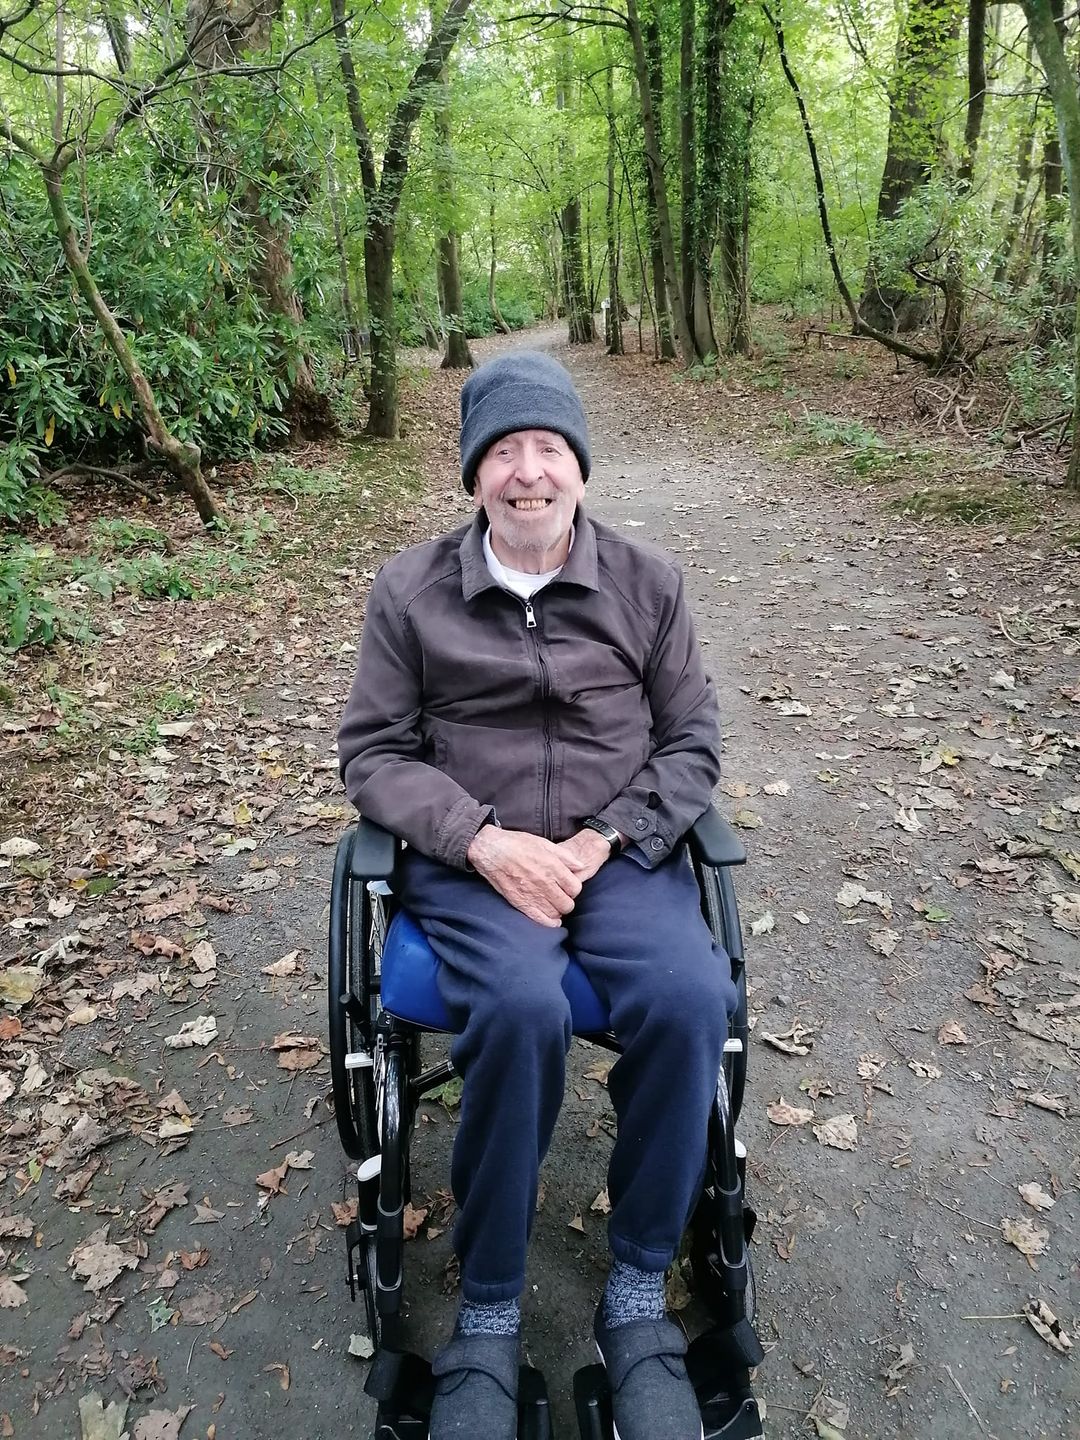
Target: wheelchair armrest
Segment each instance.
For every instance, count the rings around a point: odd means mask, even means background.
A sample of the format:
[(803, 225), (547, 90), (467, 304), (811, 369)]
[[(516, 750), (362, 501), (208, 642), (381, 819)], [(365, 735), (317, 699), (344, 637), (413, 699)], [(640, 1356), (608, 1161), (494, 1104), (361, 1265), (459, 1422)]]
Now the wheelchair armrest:
[(735, 830), (711, 805), (694, 824), (686, 837), (693, 856), (705, 864), (717, 867), (736, 866), (747, 862), (747, 853)]
[(360, 817), (353, 834), (349, 866), (350, 878), (361, 881), (390, 881), (395, 873), (401, 842), (395, 835), (370, 819)]

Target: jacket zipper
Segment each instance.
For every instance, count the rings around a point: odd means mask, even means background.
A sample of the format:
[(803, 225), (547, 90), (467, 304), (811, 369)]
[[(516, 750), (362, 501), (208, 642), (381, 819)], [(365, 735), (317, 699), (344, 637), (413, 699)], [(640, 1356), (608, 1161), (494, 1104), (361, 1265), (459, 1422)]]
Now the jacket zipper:
[[(543, 781), (543, 803), (545, 830), (549, 839), (553, 833), (553, 820), (551, 812), (551, 796), (553, 777), (553, 749), (548, 701), (550, 697), (547, 667), (538, 635), (534, 640), (541, 678), (541, 695), (544, 702), (544, 729), (545, 763)], [(526, 628), (534, 631), (539, 628), (531, 600), (524, 600)]]

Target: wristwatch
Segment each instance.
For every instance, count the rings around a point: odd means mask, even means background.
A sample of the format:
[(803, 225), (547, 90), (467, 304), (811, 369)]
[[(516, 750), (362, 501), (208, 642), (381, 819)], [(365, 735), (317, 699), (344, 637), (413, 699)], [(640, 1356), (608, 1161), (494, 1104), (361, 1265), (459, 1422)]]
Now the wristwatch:
[(582, 821), (582, 827), (592, 829), (608, 841), (613, 856), (620, 854), (622, 849), (622, 840), (618, 832), (606, 822), (598, 818), (589, 816)]

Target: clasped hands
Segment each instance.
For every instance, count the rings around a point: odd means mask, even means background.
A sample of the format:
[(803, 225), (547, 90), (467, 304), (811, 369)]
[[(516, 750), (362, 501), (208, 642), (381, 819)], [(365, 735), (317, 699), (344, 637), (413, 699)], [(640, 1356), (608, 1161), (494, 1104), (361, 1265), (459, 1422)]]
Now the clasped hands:
[(572, 908), (585, 882), (593, 877), (611, 855), (611, 847), (603, 836), (586, 827), (562, 842), (554, 842), (527, 832), (506, 829), (490, 824), (482, 827), (468, 847), (467, 858), (470, 864), (504, 899), (529, 918), (549, 928), (559, 927)]

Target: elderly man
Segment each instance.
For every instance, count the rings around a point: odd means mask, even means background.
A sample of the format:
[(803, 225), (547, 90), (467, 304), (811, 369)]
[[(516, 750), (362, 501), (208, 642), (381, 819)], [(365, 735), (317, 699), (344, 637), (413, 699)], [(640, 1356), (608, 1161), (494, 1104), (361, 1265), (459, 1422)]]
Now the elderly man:
[(562, 1100), (572, 1017), (561, 983), (571, 950), (605, 1003), (623, 1052), (608, 1080), (619, 1129), (609, 1168), (611, 1270), (594, 1322), (595, 1341), (609, 1374), (619, 1440), (697, 1440), (703, 1427), (684, 1363), (684, 1336), (665, 1316), (664, 1280), (702, 1183), (710, 1111), (734, 998), (727, 958), (713, 945), (681, 838), (707, 806), (718, 775), (718, 717), (675, 562), (589, 518), (581, 508), (590, 464), (586, 418), (568, 372), (550, 356), (520, 350), (486, 364), (468, 379), (461, 394), (461, 476), (477, 512), (471, 524), (398, 554), (379, 571), (369, 597), (357, 672), (337, 741), (346, 790), (360, 811), (407, 841), (398, 897), (422, 927), (441, 962), (439, 985), (457, 1032), (451, 1055), (465, 1087), (452, 1162), (462, 1300), (453, 1337), (436, 1355), (431, 1440), (513, 1440), (526, 1248), (536, 1206), (539, 1172)]

